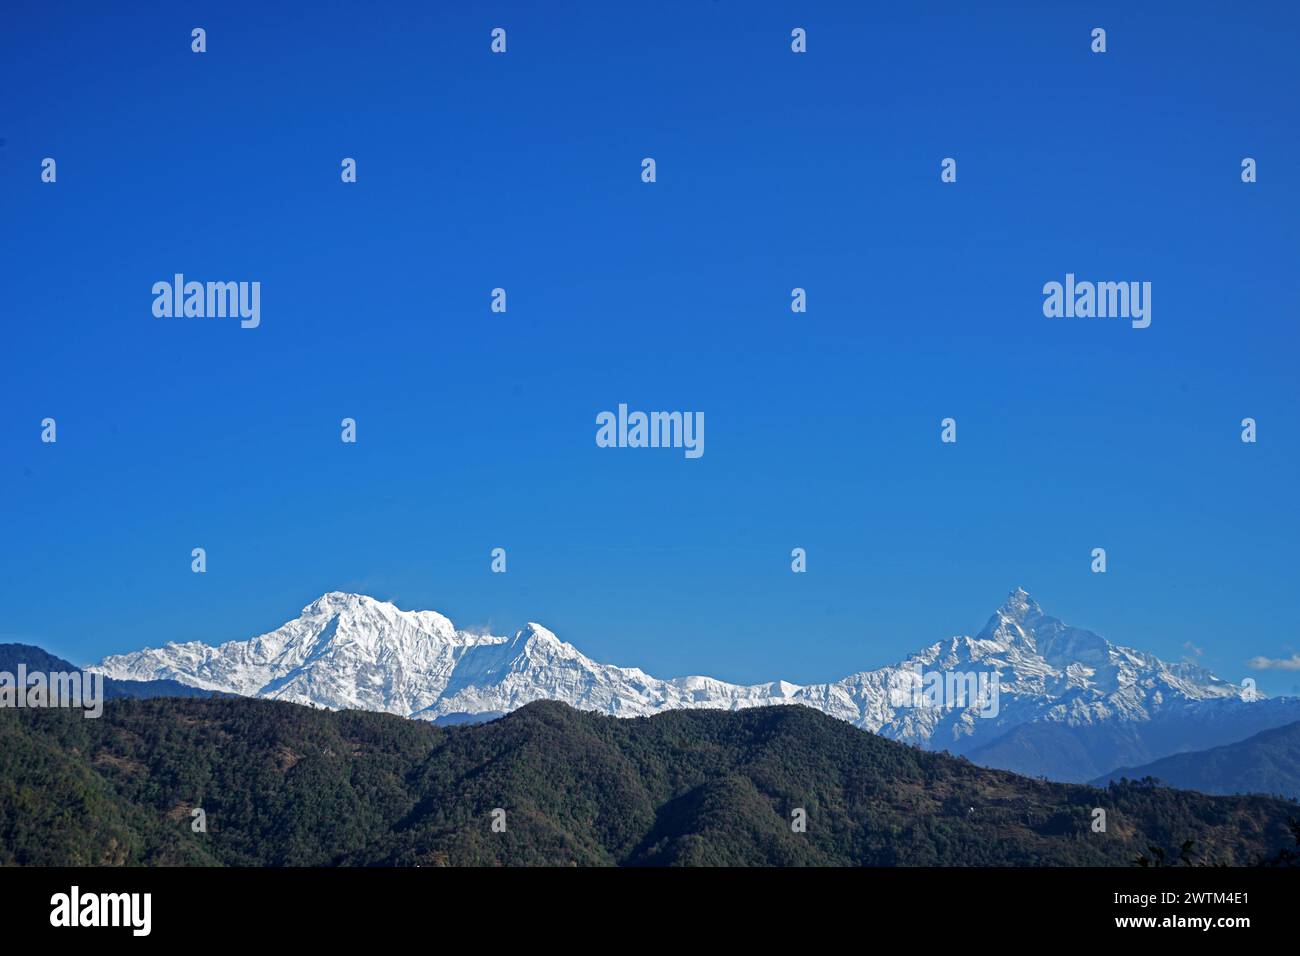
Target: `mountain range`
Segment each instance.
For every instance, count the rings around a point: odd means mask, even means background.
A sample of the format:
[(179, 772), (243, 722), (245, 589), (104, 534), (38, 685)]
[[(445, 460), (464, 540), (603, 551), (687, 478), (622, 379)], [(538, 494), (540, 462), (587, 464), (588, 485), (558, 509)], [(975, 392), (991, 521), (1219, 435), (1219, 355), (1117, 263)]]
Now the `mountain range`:
[[(305, 607), (297, 618), (266, 634), (215, 646), (190, 641), (106, 658), (92, 668), (123, 681), (173, 681), (198, 689), (340, 709), (378, 711), (446, 724), (489, 720), (537, 700), (558, 700), (579, 709), (620, 717), (638, 717), (683, 708), (734, 709), (799, 703), (888, 738), (963, 755), (987, 766), (1074, 782), (1090, 780), (1117, 766), (1139, 764), (1171, 754), (1228, 743), (1300, 718), (1300, 698), (1257, 698), (1195, 664), (1168, 663), (1047, 615), (1023, 589), (1015, 589), (975, 636), (956, 636), (928, 645), (897, 664), (859, 672), (830, 683), (798, 685), (782, 680), (746, 686), (699, 675), (660, 680), (637, 668), (595, 662), (539, 624), (531, 622), (510, 637), (458, 630), (448, 618), (434, 611), (407, 611), (365, 595), (331, 591)], [(927, 702), (909, 690), (927, 678), (997, 674), (997, 705), (949, 696)]]

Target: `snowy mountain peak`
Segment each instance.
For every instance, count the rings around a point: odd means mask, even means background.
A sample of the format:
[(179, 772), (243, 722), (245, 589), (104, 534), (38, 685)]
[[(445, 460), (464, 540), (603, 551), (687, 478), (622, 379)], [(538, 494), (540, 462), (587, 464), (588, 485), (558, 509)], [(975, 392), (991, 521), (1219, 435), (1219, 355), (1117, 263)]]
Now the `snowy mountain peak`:
[(1042, 609), (1023, 587), (1018, 587), (1011, 591), (998, 612), (1019, 620), (1024, 620), (1035, 617), (1042, 616)]
[(582, 656), (576, 648), (564, 642), (548, 629), (534, 622), (529, 622), (514, 635), (509, 644), (522, 658), (530, 660), (541, 660), (556, 657), (578, 658)]
[(1045, 624), (1060, 623), (1044, 614), (1041, 608), (1025, 589), (1016, 587), (990, 618), (976, 638), (1003, 644), (1034, 646), (1036, 639), (1036, 629)]
[(547, 642), (562, 643), (558, 637), (551, 631), (539, 623), (533, 622), (528, 622), (517, 634), (525, 640), (535, 640), (539, 642)]
[(343, 613), (364, 613), (368, 611), (379, 614), (395, 612), (400, 613), (395, 605), (364, 594), (336, 591), (331, 591), (322, 595), (303, 608), (300, 617), (313, 617)]
[(329, 591), (317, 598), (303, 609), (303, 613), (316, 613), (323, 609), (327, 609), (360, 604), (364, 602), (380, 603), (375, 599), (363, 594), (338, 591)]
[(337, 620), (347, 629), (371, 630), (376, 641), (417, 639), (421, 636), (436, 640), (456, 641), (457, 631), (450, 619), (435, 611), (402, 611), (395, 604), (358, 593), (330, 591), (303, 608), (299, 620)]

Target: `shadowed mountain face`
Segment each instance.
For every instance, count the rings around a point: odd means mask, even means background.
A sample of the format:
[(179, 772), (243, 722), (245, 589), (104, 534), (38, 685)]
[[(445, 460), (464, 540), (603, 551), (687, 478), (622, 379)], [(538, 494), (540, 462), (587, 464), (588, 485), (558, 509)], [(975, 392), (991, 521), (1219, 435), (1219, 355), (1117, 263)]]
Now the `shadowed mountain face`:
[[(1132, 785), (1104, 790), (1031, 780), (893, 742), (804, 707), (674, 711), (649, 718), (613, 719), (549, 702), (531, 704), (491, 723), (451, 728), (372, 713), (320, 711), (285, 703), (245, 699), (114, 701), (96, 721), (68, 711), (0, 711), (0, 864), (227, 864), (238, 865), (433, 864), (1026, 865), (1126, 865), (1152, 844), (1173, 848), (1192, 838), (1205, 858), (1232, 864), (1252, 863), (1293, 842), (1285, 824), (1298, 810), (1292, 803), (1261, 797), (1211, 797)], [(207, 833), (192, 832), (194, 809), (205, 811)], [(1106, 832), (1091, 829), (1097, 807), (1106, 811)], [(793, 827), (802, 810), (807, 831)]]
[(1202, 751), (1178, 754), (1137, 767), (1121, 767), (1102, 777), (1099, 782), (1103, 786), (1111, 780), (1153, 777), (1171, 786), (1210, 794), (1249, 793), (1279, 795), (1300, 800), (1300, 722), (1268, 730), (1238, 742)]
[[(736, 709), (800, 703), (867, 730), (930, 749), (944, 749), (1019, 772), (1082, 782), (1117, 766), (1235, 739), (1300, 717), (1300, 700), (1249, 711), (1241, 699), (1242, 689), (1195, 665), (1168, 663), (1047, 615), (1023, 589), (1013, 591), (975, 636), (952, 637), (925, 647), (901, 662), (822, 684), (796, 685), (782, 680), (743, 686), (700, 675), (661, 680), (635, 668), (595, 662), (539, 624), (530, 624), (511, 637), (464, 632), (435, 611), (406, 611), (363, 595), (330, 592), (304, 608), (298, 617), (266, 635), (216, 646), (190, 642), (106, 658), (97, 668), (114, 677), (142, 680), (166, 679), (227, 692), (341, 709), (376, 710), (445, 724), (490, 719), (537, 700), (559, 700), (580, 709), (622, 717), (645, 716), (682, 708)], [(997, 678), (996, 707), (975, 695), (948, 694), (921, 707), (910, 689), (925, 676), (968, 688)], [(1230, 727), (1236, 736), (1215, 736)]]

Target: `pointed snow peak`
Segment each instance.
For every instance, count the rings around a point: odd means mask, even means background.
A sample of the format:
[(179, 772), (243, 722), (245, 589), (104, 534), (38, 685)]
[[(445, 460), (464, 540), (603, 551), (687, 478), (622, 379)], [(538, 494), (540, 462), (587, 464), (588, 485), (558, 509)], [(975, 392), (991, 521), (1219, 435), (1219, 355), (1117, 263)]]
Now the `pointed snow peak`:
[(1024, 622), (1042, 615), (1042, 609), (1023, 587), (1016, 587), (1009, 595), (998, 611), (999, 614), (1019, 622)]
[(1046, 618), (1041, 608), (1025, 589), (1018, 587), (1010, 593), (1005, 601), (990, 618), (983, 629), (977, 637), (982, 640), (992, 640), (1004, 643), (1024, 642), (1033, 643), (1033, 635), (1035, 626)]
[(554, 633), (539, 623), (529, 622), (516, 633), (516, 641), (525, 644), (559, 644), (563, 643)]
[(520, 658), (536, 662), (564, 660), (585, 660), (584, 656), (576, 648), (562, 640), (547, 628), (535, 622), (529, 622), (526, 626), (517, 631), (511, 643)]

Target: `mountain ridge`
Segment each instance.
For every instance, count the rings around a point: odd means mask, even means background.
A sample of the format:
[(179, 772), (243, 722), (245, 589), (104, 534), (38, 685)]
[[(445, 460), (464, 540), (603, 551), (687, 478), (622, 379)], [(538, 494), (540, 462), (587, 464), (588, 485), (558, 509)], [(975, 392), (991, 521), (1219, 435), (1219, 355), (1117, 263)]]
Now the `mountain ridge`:
[(1178, 753), (1143, 765), (1120, 767), (1094, 780), (1094, 785), (1105, 786), (1114, 780), (1153, 777), (1172, 787), (1210, 794), (1256, 793), (1300, 799), (1300, 721), (1265, 730), (1245, 739), (1197, 751)]

